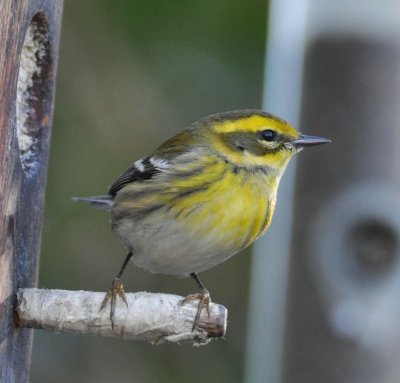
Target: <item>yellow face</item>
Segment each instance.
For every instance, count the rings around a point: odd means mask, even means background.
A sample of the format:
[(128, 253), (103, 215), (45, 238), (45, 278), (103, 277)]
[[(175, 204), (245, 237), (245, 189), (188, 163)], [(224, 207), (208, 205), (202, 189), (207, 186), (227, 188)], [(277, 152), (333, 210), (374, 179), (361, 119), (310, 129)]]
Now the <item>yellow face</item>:
[(292, 156), (301, 149), (292, 143), (300, 137), (300, 133), (296, 129), (286, 122), (274, 116), (265, 113), (259, 114), (252, 114), (234, 119), (227, 119), (213, 122), (209, 127), (213, 133), (213, 143), (215, 148), (230, 161), (240, 166), (246, 167), (259, 166), (268, 167), (282, 173), (288, 162)]

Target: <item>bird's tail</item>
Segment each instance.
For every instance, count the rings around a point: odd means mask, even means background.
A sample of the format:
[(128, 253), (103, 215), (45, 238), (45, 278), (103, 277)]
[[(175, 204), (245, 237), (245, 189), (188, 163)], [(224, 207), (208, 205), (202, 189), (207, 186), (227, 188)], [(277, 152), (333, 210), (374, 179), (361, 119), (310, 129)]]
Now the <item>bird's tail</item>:
[(111, 210), (112, 202), (112, 196), (108, 195), (104, 195), (106, 196), (82, 197), (74, 197), (72, 198), (74, 201), (90, 203), (92, 205), (97, 208), (107, 210)]

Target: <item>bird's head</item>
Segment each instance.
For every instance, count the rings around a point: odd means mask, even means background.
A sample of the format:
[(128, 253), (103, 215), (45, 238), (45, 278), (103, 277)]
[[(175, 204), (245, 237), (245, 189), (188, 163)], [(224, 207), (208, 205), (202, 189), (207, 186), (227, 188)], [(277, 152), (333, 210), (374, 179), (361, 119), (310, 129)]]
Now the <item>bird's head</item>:
[(243, 110), (216, 114), (199, 121), (206, 126), (209, 131), (209, 136), (212, 141), (212, 146), (223, 156), (229, 161), (241, 167), (262, 167), (269, 168), (278, 174), (282, 174), (287, 164), (291, 158), (305, 147), (328, 143), (331, 141), (325, 138), (300, 134), (295, 128), (285, 121), (271, 114), (256, 110)]

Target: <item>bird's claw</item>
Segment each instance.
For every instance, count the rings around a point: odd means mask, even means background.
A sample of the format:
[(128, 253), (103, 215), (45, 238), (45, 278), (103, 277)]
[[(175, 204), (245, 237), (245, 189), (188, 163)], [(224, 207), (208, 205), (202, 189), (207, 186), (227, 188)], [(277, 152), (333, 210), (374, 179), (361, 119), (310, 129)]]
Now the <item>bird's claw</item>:
[(128, 305), (123, 285), (121, 279), (117, 277), (112, 282), (111, 288), (109, 290), (106, 294), (102, 302), (100, 309), (101, 312), (105, 307), (108, 301), (110, 300), (110, 317), (112, 329), (114, 332), (114, 319), (115, 309), (117, 297), (120, 297), (125, 303), (128, 308)]
[(200, 292), (193, 294), (188, 295), (188, 296), (181, 301), (180, 304), (183, 305), (188, 302), (190, 302), (194, 300), (199, 300), (196, 313), (193, 324), (192, 328), (192, 332), (194, 331), (199, 322), (200, 317), (202, 309), (205, 307), (206, 309), (208, 318), (210, 318), (209, 304), (211, 303), (211, 299), (208, 290), (205, 289)]

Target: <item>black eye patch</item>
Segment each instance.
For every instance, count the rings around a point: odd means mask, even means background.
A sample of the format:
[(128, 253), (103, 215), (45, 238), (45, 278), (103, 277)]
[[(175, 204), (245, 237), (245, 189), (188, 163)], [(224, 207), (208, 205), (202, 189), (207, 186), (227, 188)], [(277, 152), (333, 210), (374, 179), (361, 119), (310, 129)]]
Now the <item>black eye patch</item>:
[(277, 140), (277, 134), (275, 131), (268, 129), (269, 130), (264, 130), (260, 132), (260, 138), (264, 141), (268, 142), (272, 142)]

